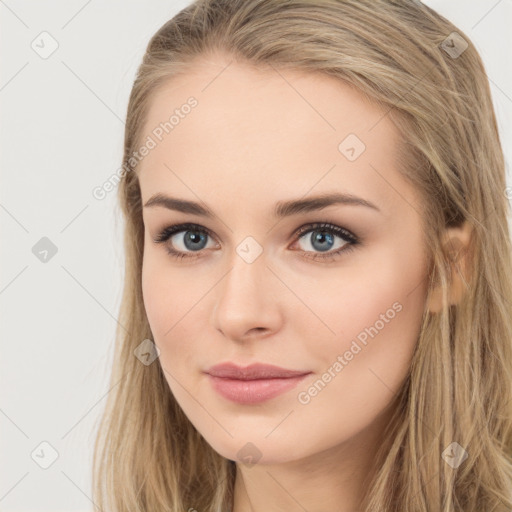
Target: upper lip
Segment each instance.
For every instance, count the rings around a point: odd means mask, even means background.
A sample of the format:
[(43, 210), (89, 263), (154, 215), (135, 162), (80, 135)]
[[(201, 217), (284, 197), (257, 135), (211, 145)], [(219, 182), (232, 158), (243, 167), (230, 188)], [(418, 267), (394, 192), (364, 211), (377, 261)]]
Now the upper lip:
[(225, 378), (243, 380), (249, 380), (275, 378), (287, 378), (294, 377), (311, 373), (310, 371), (306, 371), (285, 369), (274, 365), (259, 363), (252, 364), (246, 367), (242, 367), (229, 362), (227, 363), (223, 363), (213, 366), (206, 371), (210, 376)]

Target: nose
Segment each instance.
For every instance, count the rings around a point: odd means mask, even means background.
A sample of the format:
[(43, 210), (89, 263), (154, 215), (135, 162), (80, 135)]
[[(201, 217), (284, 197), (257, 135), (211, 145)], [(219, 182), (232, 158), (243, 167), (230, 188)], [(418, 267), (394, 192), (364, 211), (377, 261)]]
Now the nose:
[(216, 303), (214, 309), (214, 325), (225, 337), (235, 341), (246, 341), (250, 339), (267, 337), (279, 330), (282, 319), (282, 312), (279, 297), (279, 287), (283, 286), (267, 266), (267, 262), (263, 253), (254, 261), (250, 264), (236, 254), (232, 260), (232, 266), (217, 287)]

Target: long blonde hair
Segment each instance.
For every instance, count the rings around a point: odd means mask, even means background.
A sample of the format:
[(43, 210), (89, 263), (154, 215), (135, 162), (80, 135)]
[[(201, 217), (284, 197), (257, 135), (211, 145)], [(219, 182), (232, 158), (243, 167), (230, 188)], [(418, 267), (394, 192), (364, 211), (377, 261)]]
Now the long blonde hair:
[[(442, 242), (444, 229), (467, 221), (474, 227), (470, 244), (471, 264), (464, 297), (457, 305), (446, 305), (436, 314), (425, 312), (409, 375), (397, 399), (397, 413), (385, 433), (387, 442), (378, 454), (378, 466), (361, 511), (454, 512), (508, 511), (512, 509), (512, 314), (511, 243), (509, 230), (504, 158), (484, 66), (473, 44), (461, 30), (421, 2), (412, 0), (197, 0), (164, 24), (150, 40), (132, 88), (127, 111), (122, 179), (118, 191), (124, 219), (125, 278), (110, 390), (97, 435), (94, 453), (93, 500), (105, 512), (181, 512), (189, 510), (220, 512), (231, 511), (236, 465), (214, 451), (188, 420), (171, 393), (159, 364), (143, 365), (134, 355), (134, 349), (145, 339), (153, 339), (144, 308), (141, 284), (144, 232), (137, 167), (131, 158), (140, 145), (148, 104), (157, 87), (193, 66), (195, 58), (216, 52), (256, 66), (294, 69), (329, 75), (357, 88), (365, 97), (384, 108), (401, 135), (399, 170), (422, 194), (425, 237), (430, 253), (429, 291), (440, 285), (446, 304), (454, 263)], [(467, 459), (457, 467), (445, 460), (455, 441), (467, 452)]]

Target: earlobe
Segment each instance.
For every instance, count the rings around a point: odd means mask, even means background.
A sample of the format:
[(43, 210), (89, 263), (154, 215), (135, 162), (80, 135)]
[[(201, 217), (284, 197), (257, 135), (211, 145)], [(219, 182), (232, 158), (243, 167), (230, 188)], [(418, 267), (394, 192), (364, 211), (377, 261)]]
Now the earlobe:
[[(461, 226), (446, 228), (444, 236), (443, 249), (446, 259), (449, 263), (450, 273), (448, 276), (449, 281), (448, 296), (449, 305), (458, 304), (467, 290), (471, 263), (470, 246), (472, 230), (472, 226), (466, 221)], [(429, 304), (429, 311), (432, 313), (438, 313), (443, 308), (442, 289), (438, 283), (430, 295)]]

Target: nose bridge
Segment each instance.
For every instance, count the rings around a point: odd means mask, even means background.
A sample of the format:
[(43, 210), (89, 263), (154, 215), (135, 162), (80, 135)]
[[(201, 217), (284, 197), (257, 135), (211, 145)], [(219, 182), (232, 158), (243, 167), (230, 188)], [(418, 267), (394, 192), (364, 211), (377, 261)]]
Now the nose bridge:
[(271, 291), (276, 284), (271, 281), (275, 278), (267, 266), (266, 254), (263, 249), (255, 240), (248, 237), (237, 246), (230, 260), (230, 269), (224, 277), (216, 299), (214, 323), (217, 329), (221, 330), (225, 336), (235, 339), (240, 339), (253, 329), (273, 330), (277, 328), (279, 317), (279, 308), (274, 298), (278, 296)]
[[(245, 295), (254, 295), (261, 291), (266, 280), (265, 274), (269, 272), (267, 265), (267, 259), (262, 250), (259, 255), (255, 255), (254, 248), (250, 246), (245, 242), (242, 242), (236, 249), (230, 260), (230, 270), (226, 277), (226, 283), (223, 295), (234, 295), (239, 299), (243, 299)], [(258, 291), (258, 284), (261, 284)]]

